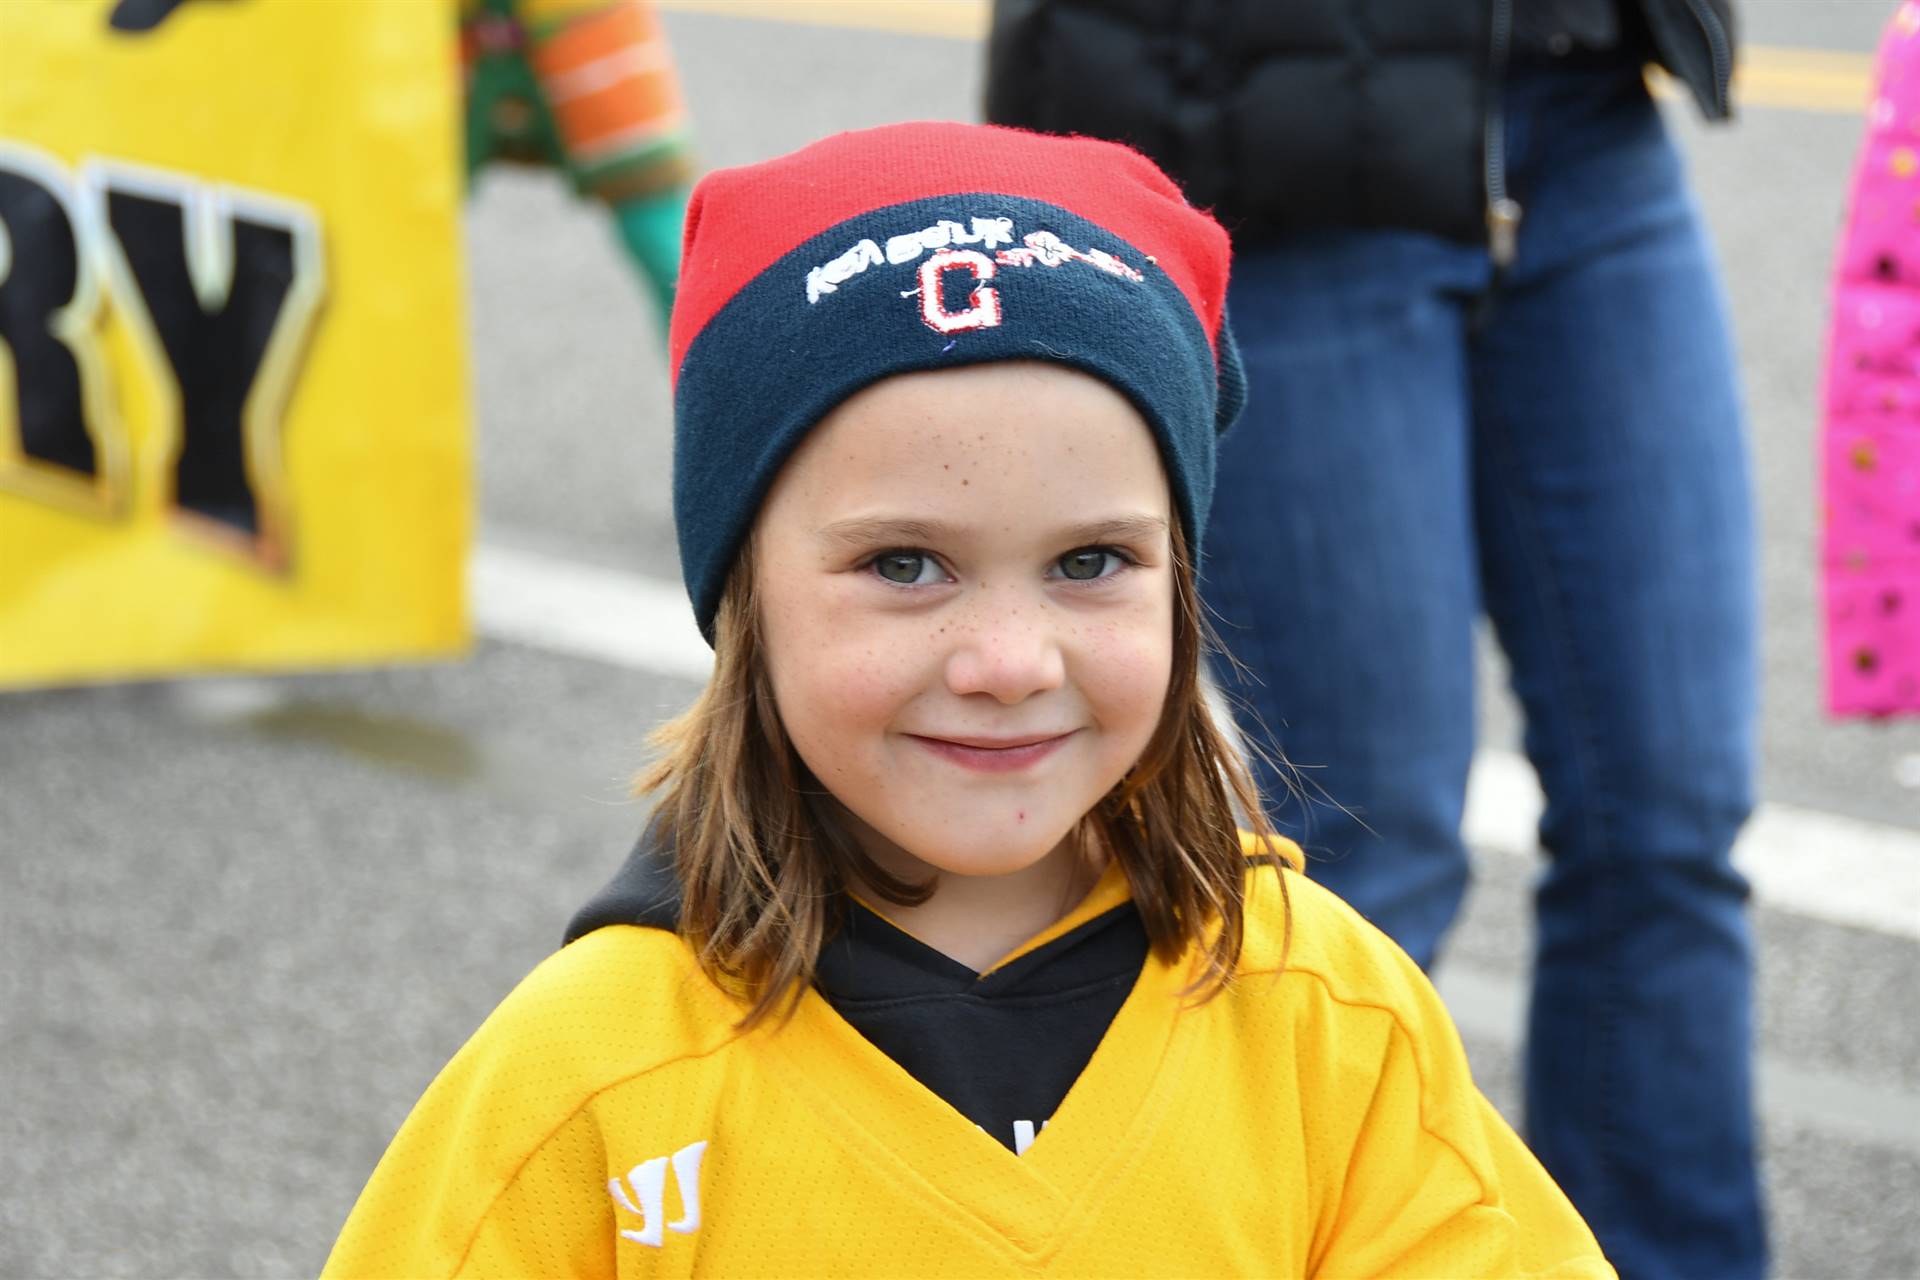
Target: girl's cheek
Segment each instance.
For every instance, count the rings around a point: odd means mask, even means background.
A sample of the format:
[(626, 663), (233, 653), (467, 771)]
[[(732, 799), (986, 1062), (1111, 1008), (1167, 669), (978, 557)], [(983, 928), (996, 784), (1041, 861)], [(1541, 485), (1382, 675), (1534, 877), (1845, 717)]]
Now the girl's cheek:
[(1170, 682), (1172, 651), (1170, 618), (1167, 637), (1159, 636), (1157, 629), (1120, 627), (1088, 644), (1084, 669), (1093, 687), (1086, 690), (1091, 700), (1105, 709), (1115, 729), (1128, 720), (1157, 725)]
[(1172, 620), (1169, 612), (1143, 607), (1139, 612), (1097, 624), (1082, 632), (1082, 642), (1089, 657), (1130, 684), (1157, 673), (1164, 680), (1172, 661)]
[(805, 680), (813, 691), (813, 700), (824, 710), (855, 721), (890, 715), (893, 708), (919, 691), (913, 657), (926, 651), (908, 641), (864, 645), (834, 644), (823, 647)]
[(940, 639), (926, 623), (872, 607), (870, 584), (850, 580), (853, 575), (835, 574), (803, 579), (804, 585), (778, 591), (778, 599), (767, 600), (768, 633), (773, 664), (793, 701), (831, 709), (845, 719), (915, 693)]

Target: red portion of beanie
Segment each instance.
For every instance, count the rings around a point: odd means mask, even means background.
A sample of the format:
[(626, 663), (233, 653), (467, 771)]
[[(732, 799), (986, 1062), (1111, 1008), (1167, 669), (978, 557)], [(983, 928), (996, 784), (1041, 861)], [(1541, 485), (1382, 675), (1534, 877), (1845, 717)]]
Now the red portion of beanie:
[(877, 208), (941, 195), (984, 192), (1029, 198), (1060, 206), (1112, 232), (1150, 258), (1186, 296), (1217, 355), (1230, 252), (1227, 235), (1212, 218), (1191, 208), (1173, 182), (1143, 155), (1120, 144), (1091, 139), (1059, 137), (995, 126), (922, 121), (838, 134), (773, 161), (712, 172), (693, 191), (686, 218), (681, 276), (670, 328), (670, 368), (676, 381), (685, 352), (708, 322), (749, 282), (802, 244), (842, 222)]

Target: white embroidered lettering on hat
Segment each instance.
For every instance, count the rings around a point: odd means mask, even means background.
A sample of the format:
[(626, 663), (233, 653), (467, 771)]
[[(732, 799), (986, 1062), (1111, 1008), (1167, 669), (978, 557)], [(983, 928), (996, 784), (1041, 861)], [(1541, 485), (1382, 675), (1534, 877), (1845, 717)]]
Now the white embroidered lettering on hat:
[[(808, 302), (812, 305), (847, 281), (880, 263), (903, 265), (933, 249), (918, 271), (919, 288), (900, 292), (902, 297), (918, 296), (922, 321), (937, 332), (946, 334), (1001, 325), (1003, 314), (998, 290), (986, 285), (1000, 266), (1056, 268), (1070, 262), (1082, 262), (1112, 276), (1138, 283), (1145, 279), (1141, 272), (1103, 249), (1079, 250), (1046, 229), (1028, 232), (1017, 247), (997, 248), (1014, 242), (1012, 218), (972, 218), (968, 226), (944, 218), (925, 228), (886, 237), (884, 250), (873, 238), (864, 238), (833, 259), (810, 270), (807, 280)], [(941, 287), (946, 272), (963, 269), (972, 273), (975, 283), (964, 310), (949, 310)], [(952, 246), (978, 245), (994, 254)]]
[(943, 219), (926, 229), (890, 237), (886, 244), (887, 262), (897, 265), (912, 261), (924, 250), (945, 248), (951, 246), (978, 244), (988, 249), (1013, 242), (1011, 218), (984, 218), (976, 217), (971, 220), (970, 230), (951, 220)]
[(838, 286), (870, 266), (885, 261), (898, 265), (913, 261), (927, 250), (937, 250), (953, 245), (979, 245), (988, 250), (1013, 242), (1012, 219), (1005, 217), (973, 217), (965, 228), (954, 220), (942, 219), (927, 228), (888, 237), (884, 257), (879, 245), (871, 239), (865, 239), (829, 262), (810, 270), (807, 280), (808, 302), (815, 303), (825, 294), (835, 292)]
[(1082, 261), (1116, 277), (1138, 282), (1145, 280), (1142, 273), (1106, 251), (1097, 248), (1083, 252), (1065, 243), (1053, 233), (1044, 230), (1028, 233), (1023, 239), (1023, 247), (999, 251), (995, 259), (1002, 265), (1027, 267), (1038, 264), (1053, 268), (1069, 261)]

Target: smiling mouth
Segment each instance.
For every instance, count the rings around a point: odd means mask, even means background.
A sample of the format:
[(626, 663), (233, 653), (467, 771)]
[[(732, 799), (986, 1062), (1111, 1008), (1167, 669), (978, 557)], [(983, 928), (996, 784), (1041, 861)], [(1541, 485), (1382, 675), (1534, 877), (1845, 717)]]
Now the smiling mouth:
[(905, 735), (935, 755), (962, 767), (979, 772), (1013, 772), (1028, 768), (1046, 758), (1071, 738), (1076, 730), (1061, 734), (1000, 739), (978, 738), (951, 739), (912, 734)]

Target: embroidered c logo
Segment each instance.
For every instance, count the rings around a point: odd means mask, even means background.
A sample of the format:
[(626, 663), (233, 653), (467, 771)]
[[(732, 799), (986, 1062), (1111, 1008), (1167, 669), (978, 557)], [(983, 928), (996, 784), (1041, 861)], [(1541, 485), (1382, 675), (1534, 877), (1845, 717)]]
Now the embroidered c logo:
[(980, 251), (947, 249), (934, 253), (919, 269), (921, 317), (929, 327), (942, 334), (996, 326), (1003, 321), (998, 292), (983, 283), (976, 283), (969, 297), (969, 308), (954, 313), (946, 309), (943, 292), (943, 274), (952, 270), (969, 270), (977, 282), (983, 282), (994, 278), (997, 269), (993, 259)]

